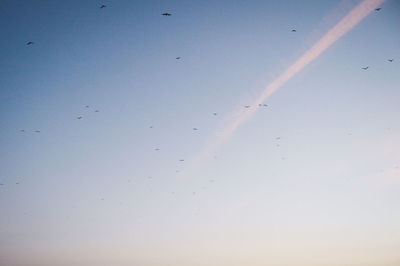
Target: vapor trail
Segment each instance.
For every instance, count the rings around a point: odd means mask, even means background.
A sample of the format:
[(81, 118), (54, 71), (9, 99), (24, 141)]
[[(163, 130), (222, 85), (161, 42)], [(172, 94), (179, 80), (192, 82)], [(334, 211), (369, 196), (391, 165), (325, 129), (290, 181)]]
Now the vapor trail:
[(216, 134), (217, 138), (204, 149), (193, 161), (191, 165), (197, 164), (206, 157), (219, 146), (229, 139), (238, 127), (252, 116), (257, 110), (258, 105), (265, 101), (270, 96), (285, 84), (289, 80), (311, 62), (349, 31), (353, 28), (363, 19), (386, 0), (364, 0), (359, 5), (354, 8), (322, 37), (307, 51), (296, 61), (279, 76), (269, 84), (246, 112), (241, 112), (229, 123), (221, 129), (218, 129)]

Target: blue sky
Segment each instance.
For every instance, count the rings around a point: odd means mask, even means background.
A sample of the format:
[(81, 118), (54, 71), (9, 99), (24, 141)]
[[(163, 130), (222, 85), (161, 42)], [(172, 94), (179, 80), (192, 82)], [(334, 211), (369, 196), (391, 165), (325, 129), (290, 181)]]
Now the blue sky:
[[(213, 141), (215, 132), (237, 110), (250, 103), (278, 76), (361, 1), (290, 1), (2, 1), (0, 7), (0, 173), (0, 265), (364, 265), (398, 265), (400, 242), (399, 186), (400, 182), (400, 98), (399, 1), (387, 0), (379, 12), (373, 12), (279, 89), (257, 113), (240, 126), (226, 142), (213, 151), (209, 158), (188, 169), (188, 165)], [(165, 12), (172, 13), (170, 17), (161, 16)]]

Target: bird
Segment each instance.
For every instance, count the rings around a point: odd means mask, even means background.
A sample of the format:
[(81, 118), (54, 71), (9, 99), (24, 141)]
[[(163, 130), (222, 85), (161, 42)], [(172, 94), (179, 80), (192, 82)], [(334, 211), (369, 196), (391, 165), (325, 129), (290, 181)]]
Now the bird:
[(27, 45), (33, 45), (35, 43), (31, 41), (30, 41), (25, 44)]
[(280, 140), (282, 138), (280, 137), (276, 137), (276, 140)]
[(218, 115), (216, 114), (218, 113), (213, 113), (214, 116)]
[(82, 116), (78, 116), (77, 119), (82, 119)]
[(244, 106), (244, 108), (251, 108), (249, 107), (251, 106), (248, 105)]
[(269, 106), (267, 104), (263, 104), (264, 108), (265, 107)]
[(393, 59), (388, 59), (389, 62), (393, 62), (395, 60)]
[(375, 11), (380, 11), (382, 9), (380, 8), (376, 8)]
[(182, 57), (176, 57), (177, 61), (178, 60)]
[(362, 67), (363, 70), (366, 70), (370, 67), (368, 66), (366, 67)]
[(87, 105), (84, 107), (88, 108), (91, 106)]
[(183, 159), (178, 160), (181, 162), (182, 162), (185, 160)]
[(193, 128), (193, 130), (198, 130), (198, 128)]
[(40, 130), (35, 130), (35, 133), (40, 133)]
[(21, 130), (19, 131), (21, 132), (25, 132), (25, 130), (23, 129)]
[(105, 8), (107, 6), (105, 5), (101, 5), (100, 8), (101, 9)]
[(160, 149), (159, 148), (155, 148), (155, 151), (159, 151)]
[(166, 13), (161, 14), (164, 16), (171, 16), (171, 14), (166, 12)]
[(296, 32), (296, 29), (292, 29), (291, 32)]
[(100, 111), (99, 110), (95, 110), (96, 113)]
[(152, 126), (148, 127), (152, 129), (154, 127)]
[(20, 182), (16, 182), (16, 185), (20, 184), (18, 183)]

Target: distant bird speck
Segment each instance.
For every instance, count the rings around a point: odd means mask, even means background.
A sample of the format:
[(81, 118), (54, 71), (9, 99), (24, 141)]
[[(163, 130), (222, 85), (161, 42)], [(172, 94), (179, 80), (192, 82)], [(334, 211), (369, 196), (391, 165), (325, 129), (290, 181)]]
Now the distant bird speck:
[(366, 70), (370, 67), (368, 66), (366, 67), (362, 67), (363, 70)]
[(40, 130), (35, 130), (35, 133), (40, 133)]
[(88, 108), (91, 106), (87, 105), (84, 107)]
[(22, 129), (21, 131), (20, 129), (20, 132), (24, 132), (26, 131)]
[(182, 162), (185, 160), (183, 159), (178, 160), (181, 162)]
[(178, 60), (182, 57), (176, 57), (177, 61)]
[(296, 29), (292, 29), (291, 32), (297, 32)]
[(78, 116), (80, 117), (77, 117), (77, 119), (82, 119), (82, 116)]
[(100, 112), (98, 111), (100, 110), (95, 110), (96, 113)]
[(198, 128), (193, 128), (193, 130), (198, 130)]
[(389, 62), (393, 62), (395, 60), (393, 59), (388, 59)]
[(107, 6), (105, 5), (101, 5), (100, 8), (101, 9), (105, 8)]
[(380, 11), (382, 9), (380, 8), (376, 8), (375, 11)]
[(166, 12), (166, 13), (161, 14), (164, 16), (171, 16), (171, 14)]
[(161, 149), (157, 148), (156, 147), (155, 151), (159, 151)]
[(30, 41), (25, 44), (27, 45), (33, 45), (35, 43), (31, 41)]
[(217, 116), (217, 113), (213, 113), (214, 116)]
[(252, 106), (247, 105), (245, 106), (243, 107), (245, 108), (250, 108)]

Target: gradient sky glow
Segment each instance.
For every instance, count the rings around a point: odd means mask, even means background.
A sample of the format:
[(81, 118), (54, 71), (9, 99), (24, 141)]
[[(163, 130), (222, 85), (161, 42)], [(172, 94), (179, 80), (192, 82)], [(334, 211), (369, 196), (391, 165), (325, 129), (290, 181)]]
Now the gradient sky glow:
[[(345, 34), (283, 83), (272, 95), (261, 100), (269, 106), (245, 109), (245, 105), (255, 105), (268, 87), (363, 1), (277, 1), (18, 1), (4, 0), (0, 5), (0, 173), (0, 265), (58, 265), (225, 266), (237, 265), (394, 266), (400, 265), (400, 51), (400, 1), (369, 0), (367, 4), (381, 3), (381, 10), (369, 13)], [(241, 126), (226, 131), (239, 116)], [(170, 17), (160, 16), (164, 12), (172, 13)]]

